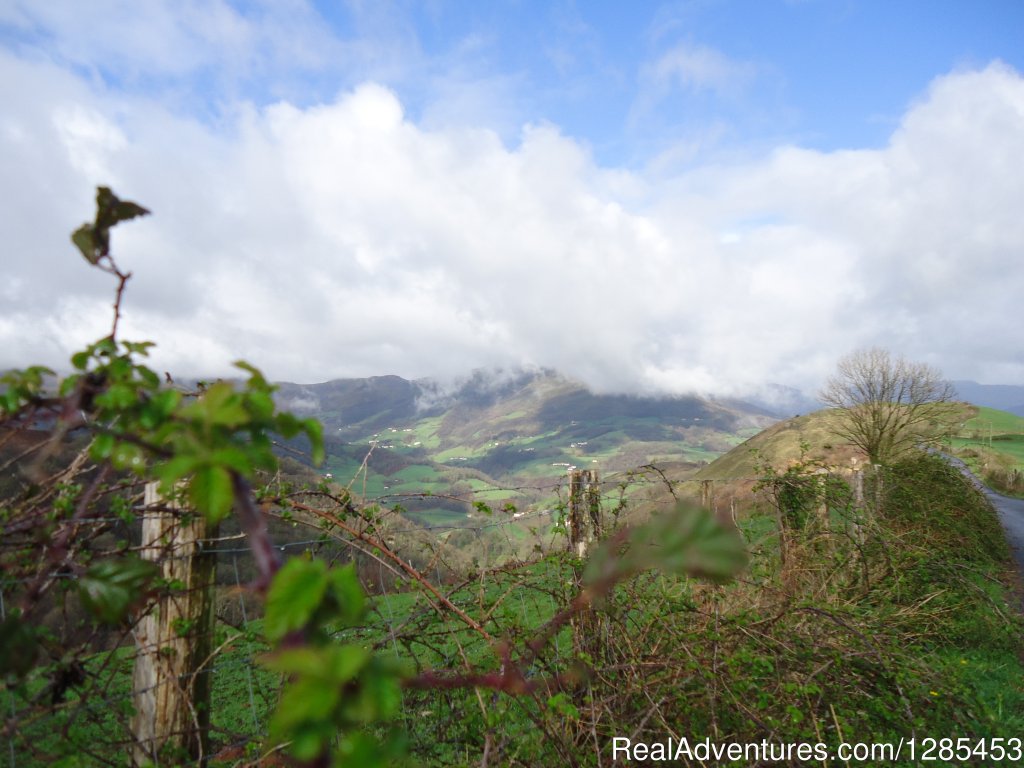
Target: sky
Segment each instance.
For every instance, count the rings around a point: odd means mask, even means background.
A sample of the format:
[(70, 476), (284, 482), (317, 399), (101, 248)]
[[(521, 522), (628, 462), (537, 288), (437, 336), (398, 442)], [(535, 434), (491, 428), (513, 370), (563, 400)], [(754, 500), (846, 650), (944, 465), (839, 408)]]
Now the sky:
[(1024, 385), (1020, 311), (1024, 284), (1024, 3), (1017, 0), (696, 0), (673, 2), (230, 0), (0, 0), (0, 259), (0, 369), (39, 363), (66, 369), (70, 354), (109, 332), (115, 283), (76, 254), (68, 234), (93, 215), (98, 184), (151, 209), (152, 216), (122, 225), (112, 233), (115, 259), (132, 274), (123, 303), (122, 338), (155, 341), (151, 365), (181, 377), (230, 375), (233, 361), (244, 358), (274, 379), (303, 383), (386, 374), (454, 381), (476, 369), (554, 369), (603, 393), (745, 395), (773, 383), (815, 392), (842, 356), (871, 345), (938, 367), (948, 378)]

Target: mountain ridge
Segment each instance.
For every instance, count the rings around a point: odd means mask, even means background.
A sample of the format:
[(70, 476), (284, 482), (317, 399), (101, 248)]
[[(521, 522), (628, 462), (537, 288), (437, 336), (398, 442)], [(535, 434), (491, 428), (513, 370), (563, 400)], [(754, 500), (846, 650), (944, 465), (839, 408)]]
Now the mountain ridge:
[(440, 503), (440, 496), (455, 496), (501, 502), (524, 498), (506, 492), (509, 488), (548, 487), (562, 481), (570, 467), (596, 468), (605, 476), (653, 463), (691, 472), (777, 420), (767, 409), (737, 400), (718, 400), (691, 395), (655, 397), (597, 393), (552, 371), (503, 372), (494, 377), (480, 371), (455, 386), (443, 387), (436, 382), (389, 376), (336, 380), (313, 385), (279, 384), (278, 404), (322, 420), (328, 457), (326, 471), (335, 482), (349, 483), (359, 474), (357, 486), (369, 498), (406, 496), (416, 499), (406, 507), (436, 523), (438, 516), (465, 515), (471, 503)]

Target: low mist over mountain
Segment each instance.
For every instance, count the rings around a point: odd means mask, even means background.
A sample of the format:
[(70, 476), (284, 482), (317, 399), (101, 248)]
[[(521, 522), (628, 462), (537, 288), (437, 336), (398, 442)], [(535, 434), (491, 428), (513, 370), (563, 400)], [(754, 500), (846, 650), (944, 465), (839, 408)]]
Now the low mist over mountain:
[[(719, 401), (698, 397), (644, 397), (596, 393), (551, 371), (490, 373), (480, 372), (455, 385), (446, 386), (431, 380), (412, 381), (393, 376), (338, 380), (314, 385), (282, 384), (278, 396), (280, 405), (321, 419), (329, 457), (326, 470), (336, 482), (346, 484), (359, 474), (358, 485), (368, 497), (419, 493), (488, 492), (491, 499), (502, 498), (499, 489), (557, 482), (570, 467), (595, 468), (607, 474), (652, 464), (696, 467), (711, 460), (778, 419), (765, 407), (734, 400)], [(365, 459), (366, 473), (359, 473)]]
[(311, 385), (281, 384), (279, 399), (282, 406), (318, 417), (324, 424), (326, 433), (334, 439), (374, 441), (396, 449), (416, 442), (388, 436), (422, 431), (424, 423), (432, 424), (433, 452), (460, 445), (476, 455), (471, 464), (516, 465), (516, 461), (494, 462), (492, 454), (538, 440), (565, 440), (591, 447), (587, 454), (605, 454), (626, 443), (677, 443), (674, 453), (717, 451), (711, 444), (717, 439), (762, 428), (777, 418), (769, 403), (756, 404), (735, 400), (714, 400), (695, 396), (653, 397), (596, 393), (551, 371), (479, 373), (449, 388), (433, 380), (410, 381), (397, 376), (345, 379)]

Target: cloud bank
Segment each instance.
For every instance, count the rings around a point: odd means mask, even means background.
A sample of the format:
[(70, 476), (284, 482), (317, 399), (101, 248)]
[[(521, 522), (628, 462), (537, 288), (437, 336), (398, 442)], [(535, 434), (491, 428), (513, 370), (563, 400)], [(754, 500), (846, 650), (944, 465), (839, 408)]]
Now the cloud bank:
[[(0, 54), (6, 103), (0, 122), (0, 187), (5, 279), (0, 287), (0, 368), (38, 362), (64, 366), (71, 351), (108, 331), (113, 286), (75, 255), (67, 234), (91, 215), (94, 187), (102, 183), (152, 209), (154, 215), (114, 231), (114, 252), (132, 277), (124, 309), (124, 336), (157, 341), (154, 365), (182, 376), (227, 374), (238, 357), (260, 365), (271, 378), (303, 382), (381, 374), (453, 379), (479, 367), (551, 368), (602, 391), (737, 394), (774, 382), (813, 388), (852, 347), (877, 344), (939, 366), (951, 377), (1019, 383), (1024, 374), (1016, 317), (1024, 287), (1019, 258), (1024, 249), (1024, 77), (999, 62), (939, 77), (906, 111), (886, 147), (822, 152), (783, 145), (752, 159), (676, 172), (599, 166), (585, 144), (548, 123), (526, 124), (513, 142), (493, 130), (414, 120), (393, 90), (370, 81), (315, 104), (229, 102), (216, 120), (203, 120), (164, 102), (109, 87), (79, 68), (8, 52)], [(714, 82), (722, 64), (705, 52), (669, 61), (671, 76)]]

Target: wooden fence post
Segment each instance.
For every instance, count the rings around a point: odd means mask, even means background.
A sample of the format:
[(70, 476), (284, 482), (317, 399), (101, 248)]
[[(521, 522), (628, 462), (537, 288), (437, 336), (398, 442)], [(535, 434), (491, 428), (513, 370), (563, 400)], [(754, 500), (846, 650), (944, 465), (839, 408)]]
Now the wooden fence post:
[(704, 508), (714, 512), (714, 479), (701, 480), (701, 504)]
[(852, 474), (853, 496), (853, 539), (858, 544), (862, 544), (863, 540), (861, 523), (864, 513), (865, 498), (864, 497), (864, 469), (859, 467), (854, 469)]
[[(571, 552), (581, 559), (585, 558), (591, 545), (604, 535), (598, 474), (596, 470), (574, 470), (570, 471), (569, 500), (569, 547)], [(604, 637), (609, 629), (601, 624), (591, 608), (587, 608), (572, 620), (574, 650), (578, 653), (585, 653), (594, 661), (604, 654)], [(574, 566), (574, 585), (577, 590), (581, 588), (581, 569)]]
[(156, 482), (145, 487), (145, 511), (142, 524), (142, 557), (158, 564), (165, 583), (171, 585), (138, 621), (135, 631), (137, 652), (133, 677), (134, 715), (131, 726), (134, 739), (133, 764), (178, 765), (185, 757), (204, 766), (208, 757), (208, 742), (214, 617), (214, 589), (215, 553), (203, 551), (203, 541), (216, 536), (216, 526), (209, 526), (201, 515), (189, 515), (174, 504), (161, 499)]
[(591, 543), (603, 536), (603, 521), (601, 511), (600, 487), (597, 470), (580, 470), (574, 469), (569, 471), (569, 548), (580, 558), (585, 557)]

